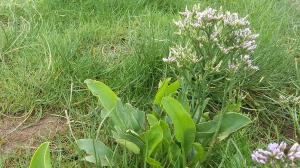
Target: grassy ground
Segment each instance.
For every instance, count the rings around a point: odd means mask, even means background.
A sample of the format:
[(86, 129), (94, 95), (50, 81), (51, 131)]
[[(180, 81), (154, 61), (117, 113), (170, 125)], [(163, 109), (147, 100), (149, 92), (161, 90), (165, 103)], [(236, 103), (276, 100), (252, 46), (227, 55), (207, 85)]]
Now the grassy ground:
[[(0, 115), (18, 116), (30, 113), (32, 118), (38, 118), (47, 114), (64, 115), (64, 110), (68, 110), (70, 116), (74, 122), (73, 128), (76, 137), (81, 138), (95, 136), (94, 130), (100, 120), (95, 110), (96, 103), (82, 82), (88, 78), (101, 80), (113, 88), (123, 100), (128, 101), (142, 109), (147, 109), (155, 92), (159, 79), (168, 76), (161, 58), (167, 55), (170, 46), (177, 40), (172, 23), (173, 18), (178, 17), (178, 11), (199, 2), (204, 6), (222, 7), (231, 11), (235, 11), (244, 16), (248, 15), (254, 30), (260, 34), (258, 49), (254, 55), (255, 61), (260, 67), (260, 71), (250, 76), (246, 88), (252, 93), (250, 103), (257, 109), (251, 115), (255, 122), (251, 127), (232, 137), (224, 144), (220, 144), (221, 150), (217, 153), (213, 162), (209, 163), (212, 167), (244, 167), (251, 164), (250, 155), (251, 150), (259, 144), (266, 142), (270, 139), (281, 139), (284, 134), (280, 131), (283, 126), (290, 123), (287, 112), (280, 109), (273, 99), (278, 98), (279, 94), (291, 94), (298, 91), (300, 80), (297, 80), (297, 71), (295, 67), (300, 51), (300, 12), (296, 5), (284, 0), (249, 0), (237, 1), (217, 0), (211, 1), (181, 0), (35, 0), (29, 1), (17, 0), (1, 0), (0, 5)], [(86, 166), (79, 160), (70, 133), (58, 136), (53, 141), (57, 145), (53, 153), (54, 167), (75, 167)], [(3, 167), (27, 167), (32, 153), (30, 149), (2, 159)], [(131, 162), (124, 162), (123, 165), (130, 167)]]

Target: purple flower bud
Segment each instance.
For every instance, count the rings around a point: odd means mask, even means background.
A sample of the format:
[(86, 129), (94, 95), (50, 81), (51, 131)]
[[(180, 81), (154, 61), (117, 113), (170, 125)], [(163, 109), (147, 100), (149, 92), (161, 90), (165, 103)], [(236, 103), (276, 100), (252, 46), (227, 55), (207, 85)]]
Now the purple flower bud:
[(292, 161), (293, 163), (294, 161), (295, 160), (299, 160), (300, 158), (300, 145), (297, 143), (295, 143), (290, 149), (288, 153), (288, 159)]
[(279, 143), (281, 144), (275, 143), (271, 143), (268, 145), (268, 149), (271, 153), (271, 156), (278, 160), (279, 160), (283, 159), (285, 155), (284, 152), (284, 151), (286, 147), (286, 143), (284, 142)]
[(253, 161), (259, 164), (266, 164), (268, 162), (270, 154), (272, 153), (269, 152), (261, 149), (257, 149), (259, 150), (254, 151), (251, 156)]

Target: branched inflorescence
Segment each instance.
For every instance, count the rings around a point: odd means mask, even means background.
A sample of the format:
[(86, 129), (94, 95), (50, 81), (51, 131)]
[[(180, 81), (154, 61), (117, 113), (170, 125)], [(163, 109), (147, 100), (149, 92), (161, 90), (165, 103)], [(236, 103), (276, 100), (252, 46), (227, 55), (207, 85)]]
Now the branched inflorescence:
[(239, 17), (237, 13), (224, 12), (222, 9), (218, 10), (209, 7), (202, 11), (198, 5), (195, 5), (191, 11), (187, 9), (183, 12), (180, 13), (182, 17), (174, 23), (178, 29), (177, 35), (178, 34), (188, 40), (184, 47), (178, 45), (171, 49), (170, 52), (169, 57), (163, 59), (164, 62), (170, 63), (175, 62), (178, 67), (180, 67), (188, 61), (192, 64), (198, 63), (203, 59), (210, 59), (207, 57), (219, 57), (222, 61), (226, 60), (228, 64), (226, 67), (230, 70), (236, 70), (241, 67), (254, 70), (258, 70), (258, 67), (254, 65), (250, 56), (255, 50), (257, 46), (256, 41), (258, 34), (253, 33), (250, 28), (250, 24), (246, 17)]
[(285, 153), (285, 152), (287, 148), (287, 144), (284, 142), (279, 143), (281, 144), (275, 143), (270, 143), (267, 148), (266, 150), (260, 149), (253, 151), (252, 156), (251, 154), (252, 159), (255, 163), (264, 165), (269, 164), (275, 165), (281, 163), (285, 165), (288, 165), (293, 166), (297, 160), (300, 160), (300, 145), (297, 143), (296, 143), (289, 149), (287, 153)]

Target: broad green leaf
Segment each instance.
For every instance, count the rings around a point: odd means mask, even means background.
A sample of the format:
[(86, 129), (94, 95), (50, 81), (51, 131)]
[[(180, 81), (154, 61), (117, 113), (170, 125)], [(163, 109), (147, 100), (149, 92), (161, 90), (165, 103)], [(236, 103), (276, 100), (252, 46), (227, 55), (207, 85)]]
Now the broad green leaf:
[(144, 141), (146, 145), (147, 156), (150, 157), (151, 155), (157, 147), (162, 141), (163, 137), (163, 131), (159, 123), (150, 128), (144, 135)]
[(141, 138), (140, 138), (138, 134), (131, 130), (127, 130), (126, 132), (122, 132), (122, 130), (118, 130), (117, 132), (113, 132), (113, 137), (115, 138), (116, 142), (128, 149), (130, 151), (136, 154), (139, 154), (141, 149), (145, 148), (144, 147), (144, 143)]
[(151, 127), (157, 124), (158, 123), (158, 119), (154, 116), (156, 115), (151, 114), (147, 114), (147, 120), (150, 126)]
[(168, 96), (169, 96), (177, 91), (180, 87), (180, 82), (178, 80), (174, 82), (169, 85), (171, 78), (168, 78), (164, 80), (165, 81), (160, 82), (158, 91), (157, 92), (155, 96), (154, 103), (154, 104), (159, 105), (161, 104), (161, 101), (163, 97)]
[(221, 123), (220, 131), (218, 137), (218, 138), (220, 141), (228, 137), (230, 134), (235, 132), (242, 128), (251, 123), (251, 119), (248, 117), (241, 114), (237, 113), (230, 112), (225, 114), (222, 120), (222, 125)]
[(117, 95), (112, 91), (110, 87), (109, 87), (103, 83), (95, 80), (88, 79), (84, 81), (88, 87), (88, 88), (92, 93), (95, 96), (100, 100), (102, 106), (108, 111), (110, 111), (115, 108), (117, 101)]
[(177, 91), (180, 87), (181, 86), (179, 81), (177, 79), (176, 81), (172, 83), (167, 87), (165, 95), (168, 96), (169, 96)]
[(198, 124), (197, 125), (197, 132), (210, 132), (214, 133), (216, 131), (217, 127), (217, 123), (216, 122), (218, 121), (214, 120), (210, 120), (212, 121), (202, 122)]
[(80, 139), (76, 141), (79, 148), (80, 149), (85, 151), (88, 155), (89, 156), (85, 157), (86, 161), (93, 162), (91, 163), (96, 163), (97, 158), (99, 158), (99, 162), (100, 162), (102, 166), (108, 166), (112, 164), (113, 157), (113, 153), (111, 149), (106, 146), (105, 144), (100, 141), (99, 141), (92, 139)]
[(133, 118), (128, 121), (133, 122), (131, 123), (132, 125), (132, 129), (137, 132), (142, 131), (144, 129), (145, 121), (145, 113), (142, 111), (132, 106), (131, 104), (127, 103), (126, 102), (125, 107), (126, 108), (128, 115), (129, 115)]
[(185, 110), (189, 112), (190, 110), (191, 112), (190, 107), (190, 103), (189, 105), (190, 101), (187, 97), (187, 95), (181, 92), (180, 92), (177, 99), (178, 99), (178, 100), (185, 109)]
[(194, 143), (193, 145), (193, 149), (194, 155), (192, 159), (192, 164), (196, 164), (197, 162), (201, 162), (200, 163), (204, 161), (205, 159), (205, 152), (204, 148), (201, 144), (197, 143)]
[[(218, 134), (218, 138), (220, 141), (223, 140), (229, 136), (230, 134), (235, 132), (242, 128), (251, 123), (251, 121), (248, 117), (241, 114), (232, 112), (228, 112), (223, 115), (223, 119), (222, 120), (220, 129)], [(199, 137), (200, 138), (204, 138), (200, 136), (208, 136), (205, 138), (207, 138), (213, 135), (217, 128), (219, 118), (218, 117), (220, 116), (216, 116), (212, 121), (206, 122), (201, 123), (197, 125), (197, 134)]]
[(172, 137), (171, 132), (169, 126), (166, 122), (161, 120), (160, 123), (160, 125), (163, 130), (163, 138), (165, 142), (170, 143), (172, 142)]
[(156, 160), (152, 158), (148, 157), (146, 160), (146, 162), (150, 165), (152, 166), (150, 167), (158, 168), (162, 168), (161, 163)]
[(116, 142), (122, 145), (128, 149), (130, 151), (136, 154), (139, 154), (140, 152), (140, 148), (134, 143), (125, 139), (116, 139)]
[(145, 113), (135, 108), (129, 104), (123, 104), (119, 98), (117, 98), (117, 102), (116, 107), (112, 111), (108, 112), (104, 110), (101, 111), (105, 113), (103, 116), (106, 115), (112, 120), (113, 126), (116, 129), (120, 129), (125, 132), (125, 131), (129, 130), (133, 130), (136, 132), (142, 132), (144, 129), (145, 117)]
[(48, 142), (44, 142), (46, 143), (42, 143), (35, 152), (31, 160), (29, 168), (50, 168), (52, 167), (51, 162), (49, 146), (50, 143)]
[(213, 121), (204, 122), (200, 122), (202, 123), (197, 124), (197, 131), (196, 138), (200, 140), (202, 144), (207, 144), (213, 136), (215, 132), (217, 127), (217, 123), (216, 122), (212, 120)]
[(167, 89), (169, 83), (171, 79), (172, 78), (168, 78), (166, 79), (162, 82), (161, 82), (158, 90), (155, 96), (154, 103), (154, 104), (158, 105), (162, 104), (161, 103), (162, 98), (165, 96), (165, 93)]
[(194, 122), (189, 113), (185, 111), (184, 107), (178, 102), (178, 101), (171, 97), (165, 97), (162, 99), (162, 103), (163, 107), (172, 120), (175, 130), (175, 136), (177, 140), (178, 141), (182, 143), (185, 151), (187, 154), (193, 143), (195, 139), (196, 127)]
[(85, 161), (96, 164), (97, 163), (96, 159), (94, 155), (87, 155), (89, 156), (85, 156), (84, 159)]
[(111, 117), (114, 123), (114, 125), (120, 128), (124, 131), (129, 130), (134, 130), (135, 132), (139, 132), (143, 131), (144, 127), (145, 119), (145, 113), (130, 105), (129, 103), (125, 104), (124, 104), (118, 99), (116, 107), (116, 109), (112, 112)]

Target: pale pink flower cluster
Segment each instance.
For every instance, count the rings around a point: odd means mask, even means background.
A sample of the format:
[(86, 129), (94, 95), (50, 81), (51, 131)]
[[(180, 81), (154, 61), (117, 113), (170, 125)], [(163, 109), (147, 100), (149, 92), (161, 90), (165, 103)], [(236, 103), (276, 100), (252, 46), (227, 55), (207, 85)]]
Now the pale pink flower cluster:
[[(175, 25), (177, 26), (179, 35), (184, 36), (190, 38), (192, 42), (197, 42), (197, 45), (200, 49), (204, 47), (210, 47), (216, 50), (220, 50), (223, 56), (231, 57), (237, 57), (229, 59), (229, 68), (242, 66), (242, 62), (248, 69), (258, 70), (258, 67), (253, 65), (253, 62), (250, 56), (255, 50), (257, 47), (256, 40), (259, 35), (252, 32), (250, 28), (250, 24), (246, 17), (241, 17), (236, 13), (232, 13), (228, 11), (224, 12), (221, 7), (219, 11), (209, 7), (203, 10), (200, 9), (199, 5), (195, 5), (191, 10), (185, 9), (185, 11), (180, 13), (181, 17), (178, 21), (175, 21)], [(172, 55), (169, 55), (169, 58), (165, 58), (165, 63), (172, 58), (176, 58)], [(199, 60), (204, 55), (197, 55)], [(173, 48), (169, 53), (172, 53)]]
[(199, 60), (196, 55), (196, 53), (192, 51), (192, 49), (187, 46), (183, 47), (180, 45), (179, 45), (175, 47), (170, 49), (169, 56), (169, 57), (163, 59), (164, 62), (169, 63), (175, 62), (176, 63), (178, 67), (181, 67), (185, 65), (183, 64), (191, 63), (195, 63), (199, 62)]
[(278, 161), (282, 163), (293, 165), (295, 165), (295, 161), (300, 160), (300, 145), (297, 143), (295, 143), (288, 151), (286, 155), (285, 151), (287, 148), (287, 144), (284, 142), (279, 143), (281, 144), (275, 143), (270, 143), (267, 148), (266, 150), (260, 149), (253, 151), (253, 152), (251, 156), (253, 161), (258, 164), (264, 164), (262, 165), (269, 164), (276, 164), (277, 162)]
[(241, 56), (241, 59), (248, 68), (255, 70), (259, 70), (258, 66), (256, 66), (254, 65), (252, 60), (249, 55), (243, 55), (245, 56)]

